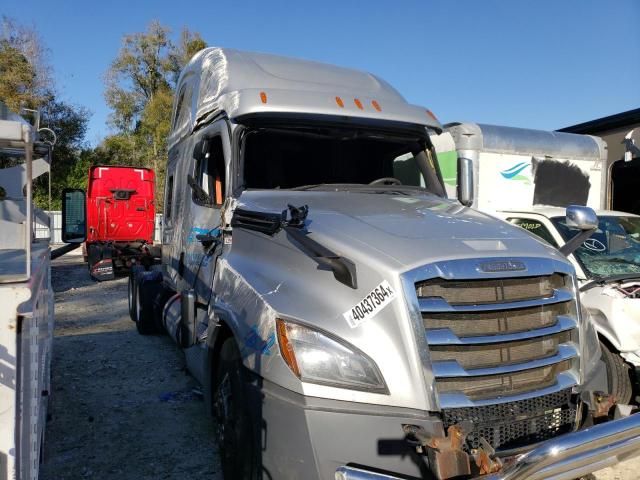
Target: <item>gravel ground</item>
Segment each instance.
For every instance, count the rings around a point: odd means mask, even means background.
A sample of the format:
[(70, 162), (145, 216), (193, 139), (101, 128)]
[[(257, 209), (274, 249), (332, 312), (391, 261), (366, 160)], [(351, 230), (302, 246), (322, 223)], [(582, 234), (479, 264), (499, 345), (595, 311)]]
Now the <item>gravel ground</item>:
[(101, 284), (91, 281), (80, 256), (73, 252), (54, 261), (52, 274), (56, 303), (56, 326), (54, 344), (51, 419), (47, 426), (45, 458), (40, 477), (45, 480), (93, 479), (99, 480), (186, 479), (222, 479), (218, 466), (214, 427), (205, 410), (197, 383), (186, 373), (183, 355), (167, 336), (140, 336), (128, 316), (126, 277)]
[[(157, 479), (172, 480), (193, 479), (222, 480), (218, 464), (214, 427), (205, 410), (197, 383), (186, 372), (183, 355), (167, 336), (140, 336), (127, 315), (127, 278), (101, 283), (91, 281), (80, 255), (75, 251), (54, 261), (52, 274), (56, 303), (56, 323), (53, 364), (51, 419), (47, 426), (45, 457), (40, 476), (42, 480), (94, 479), (143, 480)], [(596, 473), (596, 480), (640, 480), (640, 459), (634, 459)]]

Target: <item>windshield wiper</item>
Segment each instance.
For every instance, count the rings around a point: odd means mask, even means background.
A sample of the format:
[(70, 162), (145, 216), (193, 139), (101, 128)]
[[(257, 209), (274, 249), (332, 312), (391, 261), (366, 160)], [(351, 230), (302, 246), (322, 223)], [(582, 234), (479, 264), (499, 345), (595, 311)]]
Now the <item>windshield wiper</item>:
[(323, 188), (339, 190), (339, 189), (352, 188), (356, 188), (365, 186), (367, 185), (359, 184), (337, 183), (320, 183), (316, 184), (312, 184), (306, 185), (290, 188), (290, 190), (295, 191), (301, 191), (310, 190), (318, 188)]
[(246, 210), (238, 208), (234, 212), (231, 223), (232, 227), (250, 230), (273, 236), (281, 230), (285, 231), (288, 237), (292, 238), (303, 252), (319, 264), (332, 270), (335, 279), (353, 289), (357, 289), (357, 276), (355, 263), (349, 259), (333, 252), (309, 236), (309, 232), (306, 226), (306, 221), (309, 210), (308, 206), (296, 207), (288, 204), (288, 213), (286, 209), (279, 213), (272, 213)]
[(344, 191), (353, 190), (361, 193), (392, 194), (396, 194), (407, 195), (417, 191), (423, 192), (427, 190), (422, 187), (409, 185), (380, 185), (358, 184), (341, 184), (321, 183), (319, 184), (313, 184), (294, 187), (288, 190), (295, 191), (305, 191), (315, 189), (320, 189), (334, 191)]
[(310, 185), (305, 185), (292, 188), (291, 189), (291, 190), (296, 191), (301, 191), (313, 189), (318, 187), (327, 185), (329, 184), (308, 184)]

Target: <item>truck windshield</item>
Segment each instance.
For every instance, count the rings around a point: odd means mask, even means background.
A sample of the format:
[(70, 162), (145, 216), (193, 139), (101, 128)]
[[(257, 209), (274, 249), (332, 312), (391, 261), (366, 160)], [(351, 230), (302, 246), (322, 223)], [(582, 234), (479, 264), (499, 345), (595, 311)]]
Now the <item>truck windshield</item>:
[(355, 128), (305, 127), (276, 127), (248, 129), (243, 135), (242, 146), (244, 189), (355, 190), (375, 193), (386, 192), (401, 194), (421, 190), (444, 196), (444, 191), (426, 132), (423, 137), (381, 132)]
[[(575, 256), (589, 276), (594, 277), (606, 278), (611, 276), (640, 273), (640, 217), (620, 216), (600, 216), (598, 228), (575, 252)], [(565, 240), (569, 239), (578, 233), (577, 229), (567, 227), (565, 217), (556, 217), (551, 219)]]

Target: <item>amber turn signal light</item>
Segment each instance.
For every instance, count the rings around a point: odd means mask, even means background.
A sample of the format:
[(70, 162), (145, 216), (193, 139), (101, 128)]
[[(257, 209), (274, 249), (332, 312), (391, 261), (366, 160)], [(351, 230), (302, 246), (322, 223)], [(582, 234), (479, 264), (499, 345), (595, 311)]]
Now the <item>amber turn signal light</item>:
[(296, 376), (300, 379), (300, 373), (293, 347), (288, 337), (287, 330), (287, 326), (284, 321), (276, 318), (276, 327), (279, 346), (281, 355), (285, 362)]

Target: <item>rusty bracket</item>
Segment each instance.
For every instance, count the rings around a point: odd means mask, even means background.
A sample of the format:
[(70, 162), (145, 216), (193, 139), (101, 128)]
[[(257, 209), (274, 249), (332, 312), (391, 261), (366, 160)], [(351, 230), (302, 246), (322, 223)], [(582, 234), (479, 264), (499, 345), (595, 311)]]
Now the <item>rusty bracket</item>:
[(467, 435), (472, 431), (472, 423), (467, 421), (458, 424), (449, 426), (446, 437), (436, 437), (429, 434), (420, 427), (413, 425), (402, 425), (408, 442), (418, 447), (419, 451), (425, 448), (431, 471), (438, 480), (445, 480), (471, 474), (470, 456), (463, 449)]
[(617, 402), (615, 396), (604, 393), (604, 392), (597, 391), (593, 393), (593, 404), (594, 408), (593, 415), (594, 419), (601, 419), (608, 416), (611, 409)]
[(502, 462), (497, 458), (495, 458), (495, 449), (481, 436), (479, 440), (480, 445), (475, 454), (475, 461), (479, 471), (479, 474), (482, 475), (499, 472), (503, 466)]

